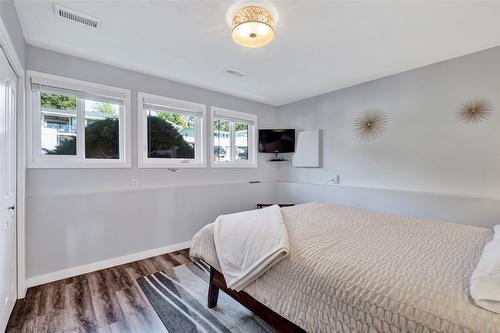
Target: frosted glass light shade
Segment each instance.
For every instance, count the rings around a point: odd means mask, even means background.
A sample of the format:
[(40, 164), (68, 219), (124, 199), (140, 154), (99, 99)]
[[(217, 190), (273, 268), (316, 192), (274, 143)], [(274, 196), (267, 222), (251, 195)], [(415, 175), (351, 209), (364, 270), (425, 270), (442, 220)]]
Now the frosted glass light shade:
[(255, 48), (263, 46), (269, 43), (274, 37), (274, 19), (269, 11), (264, 8), (257, 6), (242, 7), (234, 16), (232, 23), (232, 39), (238, 44), (242, 46)]

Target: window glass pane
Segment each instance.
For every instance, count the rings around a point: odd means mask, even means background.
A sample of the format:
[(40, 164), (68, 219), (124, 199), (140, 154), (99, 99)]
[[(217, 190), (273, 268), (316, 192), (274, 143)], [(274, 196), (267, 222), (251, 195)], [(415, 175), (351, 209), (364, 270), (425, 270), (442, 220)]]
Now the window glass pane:
[(236, 122), (235, 125), (235, 160), (248, 160), (248, 124)]
[(95, 101), (87, 99), (84, 101), (85, 111), (85, 157), (97, 159), (119, 159), (119, 123), (120, 105), (111, 103)]
[(41, 153), (52, 155), (76, 155), (77, 115), (77, 99), (75, 96), (55, 94), (41, 91), (40, 95), (41, 117)]
[(214, 148), (214, 161), (219, 162), (227, 162), (231, 160), (230, 153), (231, 149), (230, 130), (230, 122), (226, 120), (222, 120), (216, 119), (213, 124)]
[(160, 112), (152, 110), (146, 110), (147, 122), (148, 158), (166, 158), (189, 159), (195, 159), (196, 131), (196, 118), (193, 116), (167, 112)]

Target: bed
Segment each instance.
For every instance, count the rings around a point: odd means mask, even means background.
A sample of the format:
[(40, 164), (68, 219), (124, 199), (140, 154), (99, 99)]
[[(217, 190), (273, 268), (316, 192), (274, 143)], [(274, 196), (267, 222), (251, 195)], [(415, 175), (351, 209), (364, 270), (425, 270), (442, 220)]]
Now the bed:
[(281, 331), (340, 332), (500, 332), (500, 315), (474, 305), (469, 295), (469, 281), (484, 246), (494, 236), (490, 229), (404, 217), (328, 204), (312, 203), (281, 209), (287, 229), (290, 245), (290, 256), (275, 265), (259, 278), (239, 292), (224, 288), (224, 278), (221, 273), (213, 241), (213, 225), (208, 225), (194, 237), (190, 253), (193, 259), (202, 259), (212, 267), (211, 283), (208, 302), (209, 306), (215, 306), (218, 288), (222, 289)]

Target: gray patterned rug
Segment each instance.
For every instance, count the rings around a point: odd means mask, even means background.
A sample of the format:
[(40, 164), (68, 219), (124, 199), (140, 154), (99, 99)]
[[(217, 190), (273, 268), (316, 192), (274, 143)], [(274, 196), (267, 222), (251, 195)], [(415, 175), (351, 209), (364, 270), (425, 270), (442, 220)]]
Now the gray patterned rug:
[(207, 333), (216, 332), (224, 333), (229, 332), (243, 332), (247, 333), (258, 332), (275, 332), (266, 323), (223, 292), (219, 293), (218, 305), (214, 309), (210, 309), (206, 306), (208, 289), (209, 269), (207, 265), (202, 263), (190, 263), (178, 266), (164, 272), (160, 272), (139, 278), (137, 281), (167, 329), (169, 333), (207, 332)]

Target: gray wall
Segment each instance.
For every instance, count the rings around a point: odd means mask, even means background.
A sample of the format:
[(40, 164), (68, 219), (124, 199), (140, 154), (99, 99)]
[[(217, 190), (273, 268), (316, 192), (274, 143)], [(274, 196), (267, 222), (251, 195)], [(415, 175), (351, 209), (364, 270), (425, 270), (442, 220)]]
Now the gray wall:
[[(27, 251), (27, 278), (43, 274), (128, 254), (160, 247), (189, 240), (196, 231), (222, 213), (253, 208), (257, 201), (274, 200), (274, 188), (271, 184), (251, 185), (247, 183), (252, 180), (271, 181), (278, 179), (279, 169), (268, 163), (259, 155), (258, 168), (244, 169), (185, 169), (174, 174), (165, 169), (137, 169), (136, 137), (137, 90), (145, 92), (257, 114), (259, 127), (276, 126), (277, 110), (273, 107), (106, 65), (34, 47), (27, 46), (27, 69), (124, 88), (132, 90), (132, 169), (29, 169), (27, 173), (27, 214), (26, 229)], [(132, 179), (138, 179), (138, 190), (132, 189)]]
[[(456, 196), (500, 200), (500, 46), (474, 54), (439, 63), (280, 107), (280, 126), (302, 129), (322, 129), (322, 168), (312, 169), (282, 167), (282, 181), (324, 185), (338, 173), (340, 176), (340, 187), (348, 188), (337, 191), (356, 193), (355, 188), (387, 189), (425, 193), (436, 194), (452, 197)], [(384, 135), (374, 142), (362, 142), (353, 132), (353, 120), (361, 113), (368, 110), (381, 110), (389, 116), (389, 125)], [(475, 97), (485, 98), (489, 100), (494, 109), (494, 115), (482, 123), (467, 125), (458, 119), (455, 112), (459, 105)], [(316, 187), (309, 192), (308, 200), (331, 201), (335, 196), (331, 190), (321, 190)], [(386, 208), (380, 201), (378, 205), (366, 201), (365, 206), (382, 210)], [(342, 200), (344, 204), (361, 205), (353, 195), (350, 201)], [(500, 215), (496, 212), (496, 221), (500, 221)], [(423, 214), (428, 206), (422, 205)], [(438, 214), (446, 220), (446, 214)], [(449, 211), (451, 221), (454, 213)]]
[[(496, 224), (500, 219), (499, 191), (500, 181), (496, 171), (500, 169), (500, 118), (497, 113), (500, 106), (500, 47), (389, 77), (284, 106), (279, 109), (229, 96), (29, 46), (27, 50), (27, 68), (84, 80), (133, 89), (132, 112), (136, 114), (136, 90), (259, 114), (259, 126), (323, 129), (323, 166), (317, 169), (294, 169), (286, 164), (271, 165), (265, 162), (266, 156), (259, 155), (259, 169), (192, 169), (173, 174), (161, 169), (137, 170), (136, 149), (133, 145), (133, 169), (28, 170), (27, 255), (27, 276), (31, 277), (63, 269), (189, 240), (195, 231), (222, 213), (252, 208), (257, 201), (305, 202), (322, 201), (420, 217), (484, 226)], [(364, 111), (374, 109), (386, 112), (391, 120), (384, 137), (372, 142), (362, 142), (352, 132), (353, 119)], [(455, 111), (460, 104), (474, 97), (487, 98), (495, 108), (495, 114), (485, 122), (466, 126), (457, 119)], [(324, 185), (336, 174), (340, 175), (341, 185)], [(139, 179), (139, 190), (131, 189), (131, 178)], [(267, 182), (256, 185), (247, 184), (251, 179)], [(136, 142), (135, 119), (134, 115), (132, 138)]]
[(27, 199), (28, 210), (27, 219), (27, 274), (28, 278), (56, 271), (157, 248), (172, 244), (190, 241), (193, 235), (205, 225), (214, 221), (217, 216), (222, 214), (254, 209), (257, 202), (272, 202), (276, 200), (276, 190), (275, 183), (250, 184), (249, 183), (197, 186), (187, 186), (129, 191), (114, 191), (79, 194), (30, 195)]
[(317, 184), (309, 184), (293, 182), (277, 182), (276, 187), (276, 194), (279, 202), (292, 202), (297, 204), (311, 202), (323, 202), (378, 211), (391, 214), (463, 224), (482, 227), (491, 227), (500, 223), (500, 204), (499, 200), (466, 197), (462, 196), (437, 194), (418, 192), (390, 190), (345, 186), (332, 186)]
[(0, 0), (0, 16), (6, 27), (14, 47), (20, 60), (22, 65), (26, 64), (25, 63), (25, 41), (16, 10), (14, 4), (12, 0)]
[(267, 163), (259, 155), (259, 167), (255, 169), (185, 169), (177, 173), (172, 173), (165, 169), (137, 169), (137, 91), (160, 95), (245, 112), (258, 114), (258, 127), (272, 126), (276, 124), (277, 118), (277, 111), (274, 107), (162, 79), (50, 51), (28, 45), (27, 50), (27, 69), (128, 89), (132, 89), (132, 169), (83, 169), (78, 170), (64, 169), (57, 170), (45, 169), (29, 169), (27, 195), (36, 195), (107, 191), (114, 190), (126, 190), (131, 189), (131, 179), (138, 178), (139, 188), (170, 186), (203, 185), (210, 184), (247, 182), (251, 180), (267, 181), (277, 179), (278, 175), (278, 169)]

